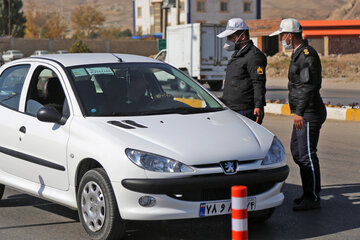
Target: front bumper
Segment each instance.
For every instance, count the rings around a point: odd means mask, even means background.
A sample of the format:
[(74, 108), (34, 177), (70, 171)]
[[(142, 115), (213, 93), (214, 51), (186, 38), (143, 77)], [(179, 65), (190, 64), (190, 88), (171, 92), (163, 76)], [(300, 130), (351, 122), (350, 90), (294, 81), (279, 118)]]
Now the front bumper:
[[(132, 220), (166, 220), (175, 219), (198, 218), (201, 203), (231, 200), (231, 186), (236, 185), (244, 185), (248, 186), (248, 195), (256, 199), (256, 208), (250, 211), (257, 211), (276, 207), (282, 204), (284, 197), (282, 190), (283, 184), (289, 173), (288, 165), (280, 168), (275, 169), (240, 172), (238, 174), (229, 176), (203, 175), (195, 177), (171, 179), (125, 179), (121, 182), (112, 182), (121, 216), (123, 219)], [(145, 195), (151, 196), (156, 199), (156, 205), (152, 207), (142, 207), (138, 202), (139, 198)]]
[(159, 179), (126, 179), (122, 180), (122, 186), (129, 190), (141, 193), (152, 194), (172, 194), (205, 188), (210, 186), (213, 188), (230, 188), (235, 185), (243, 185), (247, 186), (252, 185), (281, 182), (285, 181), (289, 173), (289, 166), (284, 166), (284, 167), (272, 169), (240, 172), (234, 175), (204, 175), (185, 178)]

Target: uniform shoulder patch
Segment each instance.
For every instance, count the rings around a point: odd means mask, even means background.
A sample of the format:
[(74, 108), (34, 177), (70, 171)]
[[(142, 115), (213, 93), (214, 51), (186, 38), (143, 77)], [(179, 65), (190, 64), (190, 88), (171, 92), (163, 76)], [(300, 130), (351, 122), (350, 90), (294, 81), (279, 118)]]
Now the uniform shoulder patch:
[(263, 68), (259, 66), (257, 69), (257, 74), (259, 75), (263, 75), (264, 73), (264, 72)]
[(308, 49), (306, 48), (303, 50), (305, 55), (308, 55), (309, 53)]

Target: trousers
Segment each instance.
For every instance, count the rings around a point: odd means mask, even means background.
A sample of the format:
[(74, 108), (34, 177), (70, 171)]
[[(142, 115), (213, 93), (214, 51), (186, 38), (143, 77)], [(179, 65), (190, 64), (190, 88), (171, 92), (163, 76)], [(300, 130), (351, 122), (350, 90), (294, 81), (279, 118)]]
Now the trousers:
[(299, 166), (304, 196), (310, 198), (315, 201), (319, 201), (319, 194), (321, 190), (321, 186), (320, 167), (319, 160), (317, 154), (317, 148), (320, 132), (322, 125), (325, 122), (327, 114), (325, 106), (324, 108), (317, 112), (313, 113), (304, 113), (304, 121), (305, 127), (300, 130), (298, 130), (293, 126), (291, 141), (290, 145), (292, 156), (296, 164)]

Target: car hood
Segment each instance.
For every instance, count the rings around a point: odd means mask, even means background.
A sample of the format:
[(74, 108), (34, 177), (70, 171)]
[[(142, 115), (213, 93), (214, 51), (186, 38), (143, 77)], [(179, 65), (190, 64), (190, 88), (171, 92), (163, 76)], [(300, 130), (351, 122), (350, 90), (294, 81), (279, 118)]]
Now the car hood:
[(90, 118), (104, 129), (106, 133), (111, 135), (117, 143), (125, 148), (130, 148), (153, 153), (171, 158), (182, 162), (189, 165), (194, 165), (215, 163), (228, 160), (237, 160), (242, 161), (260, 159), (264, 158), (272, 142), (274, 135), (264, 128), (248, 119), (230, 110), (226, 110), (218, 112), (197, 114), (173, 114), (150, 116), (122, 117)]

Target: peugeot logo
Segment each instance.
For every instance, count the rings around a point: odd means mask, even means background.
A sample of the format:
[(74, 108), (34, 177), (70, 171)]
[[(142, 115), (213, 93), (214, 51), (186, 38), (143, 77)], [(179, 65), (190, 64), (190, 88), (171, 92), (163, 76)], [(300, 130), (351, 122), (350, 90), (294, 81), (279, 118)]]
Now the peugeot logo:
[(220, 162), (220, 165), (226, 175), (230, 175), (235, 174), (237, 173), (238, 161), (236, 160), (232, 160), (234, 161), (226, 161)]

